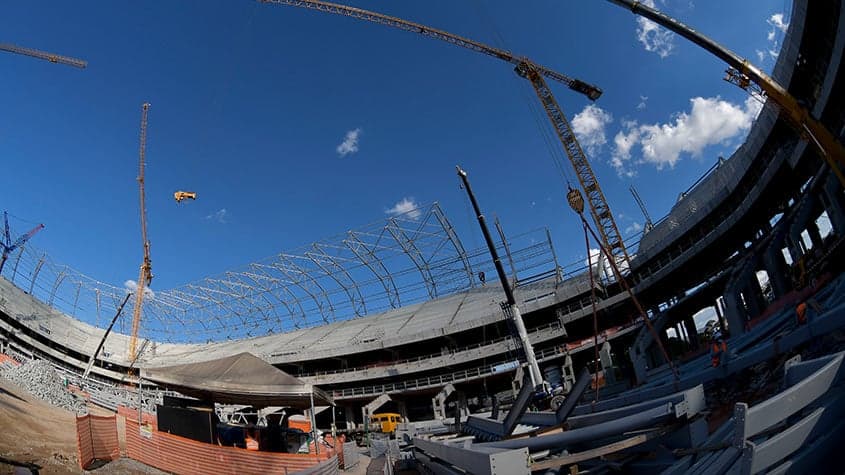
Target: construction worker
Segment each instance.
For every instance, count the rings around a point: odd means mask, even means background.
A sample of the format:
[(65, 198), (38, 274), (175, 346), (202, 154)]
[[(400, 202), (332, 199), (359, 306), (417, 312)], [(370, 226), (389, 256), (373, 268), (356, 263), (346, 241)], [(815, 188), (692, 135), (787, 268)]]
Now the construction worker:
[(727, 352), (727, 346), (725, 341), (722, 336), (721, 330), (717, 328), (714, 328), (713, 335), (711, 343), (711, 363), (713, 367), (718, 367), (721, 362), (721, 356)]
[(798, 323), (804, 325), (807, 321), (807, 305), (806, 301), (802, 301), (802, 302), (798, 304), (796, 308), (797, 320)]

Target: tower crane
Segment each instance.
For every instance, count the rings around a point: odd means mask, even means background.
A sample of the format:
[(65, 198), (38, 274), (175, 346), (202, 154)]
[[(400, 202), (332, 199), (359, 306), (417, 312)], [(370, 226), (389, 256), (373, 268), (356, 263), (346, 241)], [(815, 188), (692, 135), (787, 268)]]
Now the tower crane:
[(601, 89), (578, 79), (574, 79), (538, 64), (524, 57), (517, 56), (507, 51), (420, 24), (363, 9), (317, 0), (260, 0), (265, 3), (300, 7), (364, 20), (420, 34), (500, 59), (513, 65), (517, 74), (530, 82), (543, 106), (574, 169), (580, 185), (586, 194), (591, 216), (596, 224), (604, 245), (622, 267), (627, 267), (629, 258), (611, 211), (592, 169), (569, 123), (547, 84), (546, 78), (562, 83), (592, 100), (598, 99), (602, 93)]
[(8, 220), (8, 215), (6, 211), (4, 211), (4, 240), (0, 244), (2, 248), (2, 257), (0, 257), (0, 275), (9, 254), (21, 246), (42, 229), (46, 226), (39, 224), (28, 232), (20, 237), (13, 243), (11, 240), (10, 230)]
[(0, 43), (0, 51), (4, 51), (23, 55), (33, 57), (55, 63), (72, 66), (83, 69), (87, 66), (87, 62), (76, 58), (68, 57), (33, 49), (22, 47), (7, 43)]
[(135, 301), (133, 313), (132, 327), (128, 353), (128, 360), (133, 363), (136, 358), (136, 351), (137, 337), (140, 323), (143, 301), (146, 287), (150, 285), (152, 278), (150, 252), (150, 243), (147, 237), (144, 178), (145, 164), (145, 153), (147, 130), (147, 117), (150, 104), (145, 102), (142, 106), (142, 113), (140, 129), (139, 164), (139, 174), (137, 178), (139, 185), (141, 231), (143, 248), (143, 261), (140, 267), (140, 271), (135, 292)]

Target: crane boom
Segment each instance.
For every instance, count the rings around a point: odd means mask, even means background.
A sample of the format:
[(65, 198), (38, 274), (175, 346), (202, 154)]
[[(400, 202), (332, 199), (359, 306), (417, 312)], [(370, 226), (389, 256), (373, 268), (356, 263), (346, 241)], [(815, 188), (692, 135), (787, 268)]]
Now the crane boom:
[(41, 51), (29, 48), (22, 47), (7, 43), (0, 43), (0, 51), (4, 51), (29, 56), (55, 63), (72, 66), (83, 69), (88, 65), (86, 61), (74, 58)]
[(316, 0), (261, 0), (262, 2), (306, 8), (351, 17), (421, 34), (503, 60), (514, 65), (517, 73), (531, 82), (550, 119), (584, 190), (588, 198), (591, 214), (597, 226), (607, 250), (617, 258), (617, 264), (627, 267), (629, 262), (628, 256), (611, 211), (591, 167), (566, 118), (543, 77), (562, 83), (593, 100), (597, 99), (603, 93), (599, 88), (577, 79), (573, 79), (524, 58), (516, 56), (507, 51), (489, 46), (460, 36), (412, 22), (367, 10)]
[(617, 265), (623, 264), (628, 267), (629, 258), (611, 211), (592, 169), (569, 123), (543, 77), (530, 63), (522, 62), (516, 68), (516, 73), (530, 81), (549, 118), (553, 125), (556, 133), (574, 169), (579, 182), (587, 197), (591, 215), (597, 226), (605, 248), (616, 260)]
[(516, 66), (521, 63), (528, 62), (540, 74), (552, 80), (565, 84), (571, 89), (583, 94), (592, 100), (598, 99), (603, 92), (600, 88), (580, 80), (569, 77), (563, 74), (514, 55), (508, 51), (486, 45), (448, 32), (398, 18), (367, 10), (318, 0), (260, 0), (264, 3), (269, 3), (293, 6), (346, 16), (376, 23), (427, 36), (443, 41), (506, 61)]
[(5, 240), (0, 245), (2, 248), (2, 253), (0, 256), (0, 274), (2, 271), (9, 254), (21, 246), (37, 233), (45, 227), (43, 224), (39, 224), (25, 234), (17, 238), (14, 243), (11, 240), (10, 229), (8, 221), (8, 213), (4, 210), (4, 234)]
[(136, 349), (137, 339), (145, 290), (152, 280), (150, 252), (150, 243), (147, 237), (144, 178), (145, 164), (145, 153), (147, 130), (147, 116), (150, 104), (145, 102), (142, 106), (142, 115), (140, 129), (139, 164), (139, 174), (137, 178), (139, 185), (140, 209), (140, 219), (143, 249), (143, 258), (135, 291), (136, 298), (133, 313), (132, 328), (129, 345), (128, 360), (133, 362), (136, 357)]
[(835, 162), (845, 166), (845, 148), (829, 130), (804, 107), (781, 85), (771, 77), (748, 61), (715, 41), (683, 23), (639, 1), (633, 0), (607, 0), (630, 10), (635, 14), (645, 17), (686, 38), (722, 60), (732, 68), (727, 71), (726, 80), (748, 91), (752, 82), (758, 86), (761, 92), (774, 101), (785, 113), (785, 117), (810, 144), (831, 167), (843, 186), (845, 186), (845, 178)]

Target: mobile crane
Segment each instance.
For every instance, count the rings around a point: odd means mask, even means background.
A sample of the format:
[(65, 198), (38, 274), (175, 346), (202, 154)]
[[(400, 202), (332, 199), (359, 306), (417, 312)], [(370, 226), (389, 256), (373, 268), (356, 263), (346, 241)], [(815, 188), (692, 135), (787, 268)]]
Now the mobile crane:
[(598, 99), (602, 93), (601, 89), (578, 79), (574, 79), (540, 65), (526, 58), (517, 56), (507, 51), (440, 30), (398, 18), (358, 8), (317, 0), (260, 0), (264, 3), (293, 6), (346, 16), (380, 24), (427, 36), (500, 59), (514, 65), (516, 73), (530, 82), (544, 108), (569, 159), (580, 184), (586, 195), (591, 215), (597, 227), (605, 247), (614, 257), (620, 266), (629, 267), (629, 257), (609, 206), (590, 165), (569, 123), (547, 84), (545, 78), (562, 83), (593, 100)]

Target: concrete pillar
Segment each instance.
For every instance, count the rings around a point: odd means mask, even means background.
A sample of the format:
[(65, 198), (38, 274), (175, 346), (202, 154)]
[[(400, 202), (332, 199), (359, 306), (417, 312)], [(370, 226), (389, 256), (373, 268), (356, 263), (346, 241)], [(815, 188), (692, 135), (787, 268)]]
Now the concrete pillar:
[(843, 195), (842, 189), (835, 175), (831, 174), (828, 178), (825, 184), (822, 196), (824, 207), (831, 222), (833, 232), (840, 236), (845, 236), (845, 199)]
[(760, 304), (760, 296), (759, 285), (756, 280), (756, 277), (753, 273), (751, 279), (755, 282), (747, 282), (742, 289), (742, 294), (747, 312), (747, 319), (752, 319), (757, 317), (762, 311)]
[(774, 243), (774, 245), (769, 246), (768, 250), (763, 257), (763, 264), (767, 272), (775, 299), (781, 297), (790, 291), (791, 287), (789, 283), (788, 274), (789, 271), (783, 256), (780, 243)]
[(613, 366), (613, 362), (611, 352), (610, 342), (606, 341), (601, 346), (599, 353), (599, 359), (605, 375), (605, 379), (608, 384), (615, 383), (615, 374)]
[(405, 422), (408, 420), (407, 413), (407, 406), (404, 400), (397, 400), (396, 403), (398, 407), (399, 413), (402, 417), (402, 421)]
[(345, 416), (347, 423), (354, 423), (355, 421), (355, 413), (356, 411), (350, 406), (345, 406), (344, 408)]
[(690, 346), (692, 350), (698, 349), (699, 345), (697, 330), (695, 326), (695, 322), (691, 315), (683, 320), (683, 324), (685, 328)]
[(568, 354), (565, 355), (563, 365), (561, 366), (563, 378), (564, 391), (568, 393), (574, 385), (576, 380), (575, 372), (573, 362), (571, 356)]
[(822, 244), (822, 238), (819, 229), (817, 225), (814, 221), (807, 222), (807, 230), (814, 249), (818, 249)]
[(746, 312), (741, 300), (739, 291), (729, 289), (723, 297), (725, 307), (724, 314), (728, 324), (729, 333), (733, 337), (743, 334), (745, 332)]

